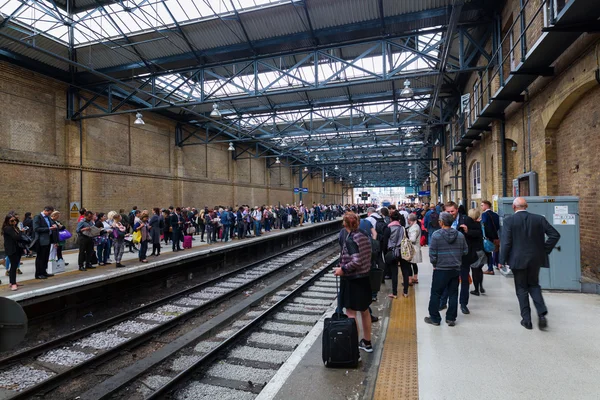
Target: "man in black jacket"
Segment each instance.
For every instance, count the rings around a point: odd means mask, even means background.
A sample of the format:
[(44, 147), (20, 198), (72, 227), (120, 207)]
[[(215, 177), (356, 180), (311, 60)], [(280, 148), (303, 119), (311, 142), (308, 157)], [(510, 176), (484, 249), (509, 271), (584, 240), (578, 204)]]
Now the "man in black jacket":
[[(470, 266), (477, 258), (476, 250), (482, 249), (482, 232), (478, 223), (463, 213), (459, 213), (459, 208), (455, 202), (451, 201), (445, 204), (445, 211), (451, 214), (455, 218), (452, 227), (460, 232), (464, 235), (468, 246), (468, 253), (462, 257), (462, 261), (460, 273), (460, 277), (461, 281), (459, 301), (462, 314), (470, 314), (468, 307), (470, 285), (469, 280)], [(447, 302), (447, 293), (444, 291), (440, 304), (440, 309), (445, 309)]]
[(183, 234), (182, 230), (183, 230), (184, 219), (181, 213), (181, 208), (177, 207), (174, 212), (170, 215), (169, 221), (172, 228), (172, 252), (181, 251), (180, 242)]
[(33, 227), (37, 240), (37, 256), (35, 262), (35, 279), (45, 279), (54, 275), (46, 272), (50, 253), (50, 249), (52, 241), (52, 232), (58, 228), (54, 221), (50, 218), (50, 214), (54, 211), (54, 208), (50, 206), (46, 206), (40, 214), (34, 216), (33, 221)]
[(518, 197), (513, 202), (513, 208), (515, 214), (506, 218), (503, 223), (500, 256), (500, 265), (508, 264), (513, 272), (516, 292), (520, 307), (522, 319), (521, 325), (528, 329), (532, 329), (531, 312), (529, 301), (529, 296), (531, 296), (537, 311), (539, 319), (539, 329), (544, 330), (547, 326), (546, 316), (547, 312), (539, 283), (539, 277), (540, 267), (549, 267), (549, 261), (548, 256), (560, 239), (560, 235), (543, 216), (526, 212), (528, 205), (524, 198)]

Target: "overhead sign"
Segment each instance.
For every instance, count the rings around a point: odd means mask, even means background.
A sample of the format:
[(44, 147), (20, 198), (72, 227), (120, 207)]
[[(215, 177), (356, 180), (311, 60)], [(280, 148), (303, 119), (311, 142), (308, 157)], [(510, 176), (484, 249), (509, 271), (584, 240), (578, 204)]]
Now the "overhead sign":
[(304, 193), (308, 193), (308, 188), (302, 188), (302, 192)]
[(308, 188), (295, 188), (293, 189), (294, 193), (298, 193), (302, 192), (304, 193), (308, 193)]
[(69, 210), (70, 214), (70, 218), (79, 218), (80, 214), (79, 212), (81, 208), (81, 206), (79, 202), (70, 202)]
[(418, 194), (420, 196), (430, 196), (431, 194), (432, 193), (428, 190), (429, 191), (419, 191)]

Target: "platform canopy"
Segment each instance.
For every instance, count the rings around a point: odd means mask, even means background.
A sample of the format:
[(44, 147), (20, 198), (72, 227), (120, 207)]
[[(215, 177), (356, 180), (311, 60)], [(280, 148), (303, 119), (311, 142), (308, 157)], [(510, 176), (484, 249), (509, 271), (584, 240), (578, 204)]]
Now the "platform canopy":
[[(176, 144), (182, 146), (209, 143), (233, 143), (235, 158), (262, 157), (271, 165), (276, 163), (342, 180), (363, 186), (418, 186), (430, 173), (432, 146), (443, 145), (443, 131), (456, 111), (469, 73), (482, 69), (475, 64), (480, 55), (490, 58), (484, 47), (494, 27), (494, 17), (503, 2), (440, 0), (91, 0), (0, 0), (0, 58), (69, 83), (68, 117), (74, 120), (128, 113), (156, 112), (177, 121)], [(210, 117), (216, 104), (221, 118)]]

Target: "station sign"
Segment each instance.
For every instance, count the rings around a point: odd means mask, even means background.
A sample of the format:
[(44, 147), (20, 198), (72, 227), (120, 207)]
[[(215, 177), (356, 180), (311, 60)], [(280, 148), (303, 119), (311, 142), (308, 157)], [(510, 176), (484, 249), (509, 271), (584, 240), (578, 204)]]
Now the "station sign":
[(308, 193), (308, 188), (295, 188), (293, 189), (294, 193), (298, 193), (302, 192), (304, 193)]
[(419, 191), (418, 194), (420, 196), (430, 196), (431, 194), (432, 193), (428, 190), (429, 191)]

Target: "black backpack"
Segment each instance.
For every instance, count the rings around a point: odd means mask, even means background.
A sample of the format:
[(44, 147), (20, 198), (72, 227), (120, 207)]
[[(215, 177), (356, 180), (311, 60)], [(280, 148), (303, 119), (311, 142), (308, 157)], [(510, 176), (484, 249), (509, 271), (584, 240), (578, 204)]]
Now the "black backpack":
[(372, 217), (375, 219), (376, 223), (375, 229), (377, 233), (377, 241), (379, 241), (380, 245), (380, 251), (384, 249), (385, 247), (383, 242), (385, 234), (386, 234), (386, 230), (389, 231), (389, 228), (386, 223), (384, 219), (380, 217), (381, 218)]

